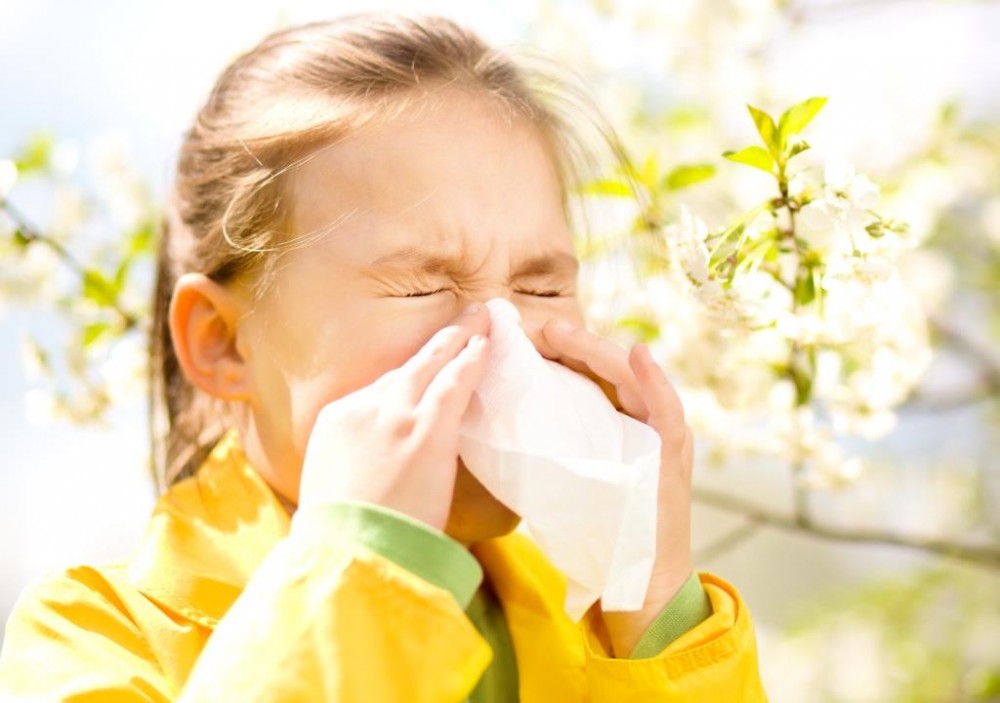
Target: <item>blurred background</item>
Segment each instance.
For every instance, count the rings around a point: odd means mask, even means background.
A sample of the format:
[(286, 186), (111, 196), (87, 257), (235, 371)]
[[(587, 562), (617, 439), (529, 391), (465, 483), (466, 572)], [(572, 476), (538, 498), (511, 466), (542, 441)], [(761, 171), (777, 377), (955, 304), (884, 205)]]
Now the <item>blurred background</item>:
[[(736, 583), (756, 619), (762, 675), (772, 701), (1000, 701), (1000, 117), (1000, 63), (994, 41), (1000, 29), (1000, 3), (951, 0), (636, 0), (465, 2), (112, 3), (0, 0), (0, 202), (0, 347), (0, 618), (5, 618), (26, 583), (49, 570), (121, 558), (138, 544), (156, 494), (149, 472), (141, 326), (121, 330), (104, 315), (113, 303), (143, 316), (150, 279), (151, 223), (168, 187), (181, 137), (223, 66), (270, 31), (292, 23), (371, 9), (445, 14), (474, 28), (494, 44), (532, 46), (578, 71), (638, 163), (664, 176), (653, 200), (664, 223), (676, 223), (688, 209), (716, 230), (769, 195), (768, 178), (720, 156), (757, 140), (747, 103), (777, 114), (812, 95), (829, 99), (806, 133), (812, 167), (846, 161), (880, 187), (880, 213), (908, 223), (908, 244), (893, 262), (901, 286), (920, 308), (908, 332), (913, 356), (873, 367), (863, 391), (873, 396), (862, 422), (816, 411), (832, 459), (808, 474), (797, 473), (786, 443), (746, 448), (720, 428), (770, 414), (774, 401), (720, 401), (733, 376), (706, 383), (684, 360), (701, 352), (670, 337), (684, 326), (648, 288), (631, 287), (633, 299), (615, 307), (625, 269), (594, 269), (589, 298), (594, 324), (626, 341), (648, 339), (677, 378), (699, 437), (694, 535), (697, 566)], [(25, 237), (25, 221), (63, 247), (66, 257)], [(636, 215), (609, 198), (609, 231)], [(768, 376), (763, 396), (782, 389)]]

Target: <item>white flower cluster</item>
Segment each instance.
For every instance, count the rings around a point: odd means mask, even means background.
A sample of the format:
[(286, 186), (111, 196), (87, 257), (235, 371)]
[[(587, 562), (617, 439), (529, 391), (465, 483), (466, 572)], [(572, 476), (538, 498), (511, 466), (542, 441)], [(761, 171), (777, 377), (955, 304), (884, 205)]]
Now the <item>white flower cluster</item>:
[(29, 336), (23, 337), (21, 347), (21, 362), (27, 379), (32, 383), (24, 398), (26, 417), (31, 424), (43, 427), (62, 421), (78, 424), (102, 421), (105, 412), (114, 405), (123, 405), (140, 400), (144, 396), (147, 355), (141, 335), (131, 334), (107, 344), (99, 344), (85, 348), (71, 340), (57, 357), (65, 362), (65, 368), (55, 368), (50, 355), (38, 342)]
[[(899, 255), (914, 244), (902, 226), (881, 219), (873, 209), (879, 201), (878, 187), (843, 164), (828, 166), (818, 187), (809, 188), (801, 175), (788, 188), (795, 204), (791, 218), (775, 206), (748, 221), (739, 232), (739, 246), (721, 254), (736, 266), (718, 266), (718, 239), (703, 222), (686, 210), (663, 234), (668, 264), (663, 274), (643, 280), (630, 292), (612, 291), (630, 301), (616, 313), (623, 318), (641, 317), (660, 332), (652, 348), (681, 388), (688, 417), (698, 435), (708, 440), (717, 461), (750, 456), (776, 457), (804, 467), (798, 478), (815, 487), (849, 484), (861, 474), (860, 460), (845, 455), (839, 440), (847, 434), (875, 440), (894, 428), (894, 411), (925, 373), (931, 356), (925, 315), (915, 293), (905, 286), (899, 272)], [(804, 275), (812, 288), (807, 296), (795, 290)]]
[[(143, 396), (146, 356), (139, 329), (123, 324), (121, 310), (126, 310), (141, 322), (145, 297), (131, 275), (120, 285), (110, 283), (132, 260), (136, 234), (152, 214), (151, 197), (119, 140), (107, 138), (96, 141), (88, 150), (89, 174), (78, 174), (81, 148), (70, 141), (46, 147), (45, 162), (22, 172), (13, 160), (0, 160), (0, 270), (0, 311), (9, 306), (57, 309), (66, 323), (61, 340), (47, 339), (44, 346), (27, 335), (22, 345), (22, 366), (31, 385), (25, 396), (26, 415), (31, 423), (44, 426), (57, 421), (80, 423), (99, 421), (111, 406), (137, 400)], [(117, 285), (112, 294), (88, 293), (83, 270), (106, 277), (98, 285)], [(42, 220), (25, 222), (23, 209), (8, 210), (6, 200), (17, 186), (10, 207), (22, 196), (28, 213), (48, 213)], [(89, 182), (91, 190), (85, 194), (76, 181)]]

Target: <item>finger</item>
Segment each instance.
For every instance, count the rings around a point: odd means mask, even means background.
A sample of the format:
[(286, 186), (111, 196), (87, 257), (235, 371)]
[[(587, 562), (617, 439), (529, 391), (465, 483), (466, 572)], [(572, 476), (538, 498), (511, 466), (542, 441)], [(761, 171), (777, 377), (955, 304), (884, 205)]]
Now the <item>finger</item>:
[(562, 364), (567, 367), (584, 375), (600, 385), (606, 394), (610, 395), (611, 401), (617, 409), (621, 407), (613, 384), (600, 377), (587, 364), (580, 360), (567, 355), (557, 350), (546, 337), (543, 331), (543, 324), (532, 321), (522, 321), (522, 326), (526, 334), (537, 350), (543, 357)]
[(555, 361), (583, 375), (598, 384), (602, 391), (617, 410), (621, 410), (622, 406), (618, 397), (618, 393), (614, 385), (597, 374), (584, 362), (564, 354), (554, 347), (546, 337), (543, 331), (543, 324), (532, 321), (522, 321), (522, 326), (526, 334), (537, 350), (543, 357), (551, 361)]
[(484, 306), (477, 304), (469, 307), (448, 325), (437, 331), (423, 347), (397, 370), (395, 375), (400, 394), (400, 401), (408, 408), (415, 407), (420, 401), (430, 384), (440, 371), (463, 350), (474, 334), (487, 335), (490, 325), (490, 318)]
[[(543, 324), (534, 321), (522, 320), (521, 324), (522, 328), (539, 353), (544, 357), (549, 359), (558, 361), (560, 356), (560, 352), (552, 347), (551, 343), (546, 339), (543, 331)], [(582, 363), (578, 365), (584, 366)]]
[(628, 352), (614, 342), (596, 335), (581, 327), (560, 327), (555, 320), (551, 320), (543, 326), (543, 332), (551, 347), (558, 352), (558, 360), (562, 363), (572, 360), (583, 363), (597, 378), (590, 376), (604, 388), (606, 384), (610, 384), (617, 400), (616, 407), (620, 407), (633, 417), (645, 422), (649, 413), (637, 379), (628, 362)]
[(482, 335), (475, 335), (456, 357), (450, 361), (430, 383), (417, 408), (418, 423), (425, 423), (424, 429), (448, 438), (455, 434), (473, 394), (485, 372), (489, 353), (489, 339)]
[(644, 344), (636, 344), (629, 354), (629, 363), (639, 383), (639, 387), (649, 411), (648, 423), (658, 431), (665, 444), (670, 443), (673, 451), (682, 446), (689, 434), (681, 401), (676, 390), (660, 367), (652, 357), (648, 346)]

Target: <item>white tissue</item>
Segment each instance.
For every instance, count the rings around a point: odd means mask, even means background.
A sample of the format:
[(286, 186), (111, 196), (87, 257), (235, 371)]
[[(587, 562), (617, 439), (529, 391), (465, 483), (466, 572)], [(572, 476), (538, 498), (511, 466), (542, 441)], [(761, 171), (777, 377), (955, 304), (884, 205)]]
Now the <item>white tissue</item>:
[(471, 401), (460, 427), (460, 456), (473, 475), (499, 500), (521, 516), (525, 530), (551, 561), (567, 578), (566, 613), (576, 622), (599, 597), (605, 611), (633, 611), (642, 608), (655, 556), (660, 437), (651, 427), (617, 411), (596, 383), (579, 373), (541, 356), (520, 326), (518, 309), (506, 299), (496, 298), (485, 303), (492, 317), (490, 364)]

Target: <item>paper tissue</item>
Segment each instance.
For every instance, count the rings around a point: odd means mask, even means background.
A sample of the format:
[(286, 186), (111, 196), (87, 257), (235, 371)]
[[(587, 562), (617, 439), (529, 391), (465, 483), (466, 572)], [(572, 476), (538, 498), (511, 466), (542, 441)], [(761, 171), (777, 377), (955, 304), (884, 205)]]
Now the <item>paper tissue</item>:
[(490, 365), (475, 393), (460, 426), (460, 456), (473, 475), (503, 503), (521, 516), (525, 530), (557, 568), (567, 576), (566, 613), (576, 622), (599, 597), (607, 611), (634, 611), (642, 607), (655, 557), (660, 438), (653, 428), (617, 411), (594, 381), (539, 354), (521, 327), (518, 309), (506, 299), (498, 298), (486, 302), (492, 319)]

